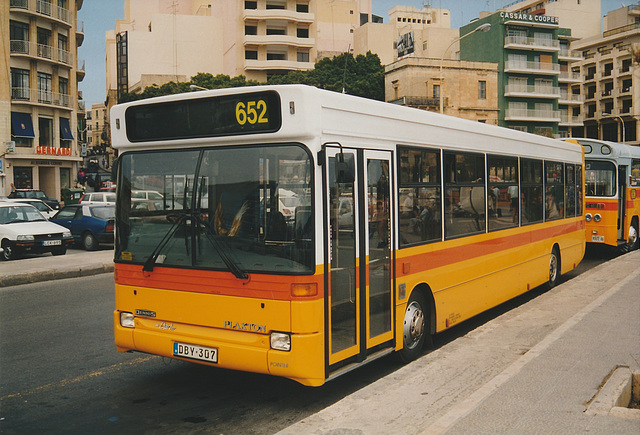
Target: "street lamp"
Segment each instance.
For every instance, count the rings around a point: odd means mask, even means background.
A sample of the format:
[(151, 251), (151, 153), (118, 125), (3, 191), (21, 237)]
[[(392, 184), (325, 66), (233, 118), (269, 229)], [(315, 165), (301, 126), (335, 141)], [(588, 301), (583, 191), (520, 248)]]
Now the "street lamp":
[(196, 84), (190, 84), (190, 86), (189, 86), (192, 91), (197, 90), (209, 90), (209, 89), (195, 85)]
[(447, 52), (455, 43), (472, 34), (479, 31), (487, 33), (491, 28), (491, 23), (484, 23), (476, 28), (470, 32), (464, 35), (453, 40), (449, 45), (444, 51), (441, 58), (440, 65), (440, 113), (443, 113), (444, 83), (443, 74), (443, 65), (445, 56)]
[(622, 140), (619, 142), (624, 143), (625, 141), (625, 139), (626, 135), (624, 121), (622, 117), (618, 115), (616, 115), (609, 113), (604, 112), (603, 111), (602, 116), (610, 116), (618, 118), (620, 120), (622, 128)]

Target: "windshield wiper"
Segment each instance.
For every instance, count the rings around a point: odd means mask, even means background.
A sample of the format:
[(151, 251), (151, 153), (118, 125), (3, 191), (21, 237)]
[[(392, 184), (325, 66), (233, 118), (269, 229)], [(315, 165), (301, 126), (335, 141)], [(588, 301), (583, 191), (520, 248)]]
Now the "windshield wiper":
[(190, 215), (187, 214), (179, 214), (177, 220), (175, 221), (156, 247), (149, 258), (148, 258), (143, 267), (143, 271), (152, 272), (158, 257), (168, 242), (173, 236), (179, 227), (182, 222)]
[(200, 225), (205, 228), (205, 234), (207, 238), (211, 243), (218, 254), (229, 270), (236, 278), (245, 280), (249, 278), (249, 275), (239, 267), (237, 263), (231, 259), (231, 257), (224, 251), (229, 250), (228, 244), (224, 243), (225, 247), (221, 246), (221, 242), (216, 234), (214, 234), (210, 227), (196, 215), (193, 216)]

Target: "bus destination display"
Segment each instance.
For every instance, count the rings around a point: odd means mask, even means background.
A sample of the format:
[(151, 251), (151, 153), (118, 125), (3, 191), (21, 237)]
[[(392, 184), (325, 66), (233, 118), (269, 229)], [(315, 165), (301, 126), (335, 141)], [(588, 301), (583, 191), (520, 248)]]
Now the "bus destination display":
[(260, 92), (174, 101), (162, 103), (135, 105), (128, 108), (125, 113), (128, 139), (132, 142), (154, 141), (223, 136), (264, 133), (270, 133), (278, 131), (281, 125), (280, 96), (274, 91)]

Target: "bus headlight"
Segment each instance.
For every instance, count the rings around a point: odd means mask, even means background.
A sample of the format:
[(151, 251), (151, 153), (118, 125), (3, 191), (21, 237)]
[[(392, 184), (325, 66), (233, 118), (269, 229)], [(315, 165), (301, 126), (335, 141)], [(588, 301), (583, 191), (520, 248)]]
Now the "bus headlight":
[(595, 214), (594, 217), (594, 221), (596, 222), (600, 222), (602, 218), (600, 214)]
[(592, 216), (590, 213), (587, 213), (585, 216), (586, 221), (589, 222), (591, 221), (593, 217)]
[(289, 334), (276, 332), (272, 332), (270, 337), (271, 349), (285, 351), (291, 351), (291, 339)]
[(129, 328), (134, 328), (135, 326), (135, 318), (133, 314), (128, 312), (121, 312), (120, 315), (120, 323), (122, 327)]

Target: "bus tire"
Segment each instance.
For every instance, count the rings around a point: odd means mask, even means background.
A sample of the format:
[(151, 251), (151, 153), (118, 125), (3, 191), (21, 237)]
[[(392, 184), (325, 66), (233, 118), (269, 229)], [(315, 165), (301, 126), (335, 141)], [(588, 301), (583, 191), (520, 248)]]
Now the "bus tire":
[(559, 249), (558, 249), (557, 245), (553, 247), (550, 257), (549, 266), (549, 271), (548, 284), (547, 282), (548, 289), (552, 289), (558, 284), (560, 280), (561, 270), (561, 261)]
[(635, 216), (629, 228), (628, 240), (627, 244), (628, 248), (628, 251), (632, 251), (638, 249), (640, 246), (639, 227), (638, 220)]
[(403, 362), (407, 363), (416, 359), (419, 355), (425, 342), (426, 336), (429, 334), (427, 329), (429, 324), (426, 318), (429, 312), (423, 294), (418, 290), (414, 290), (407, 304), (404, 316), (403, 327), (403, 347), (399, 353), (400, 358)]

